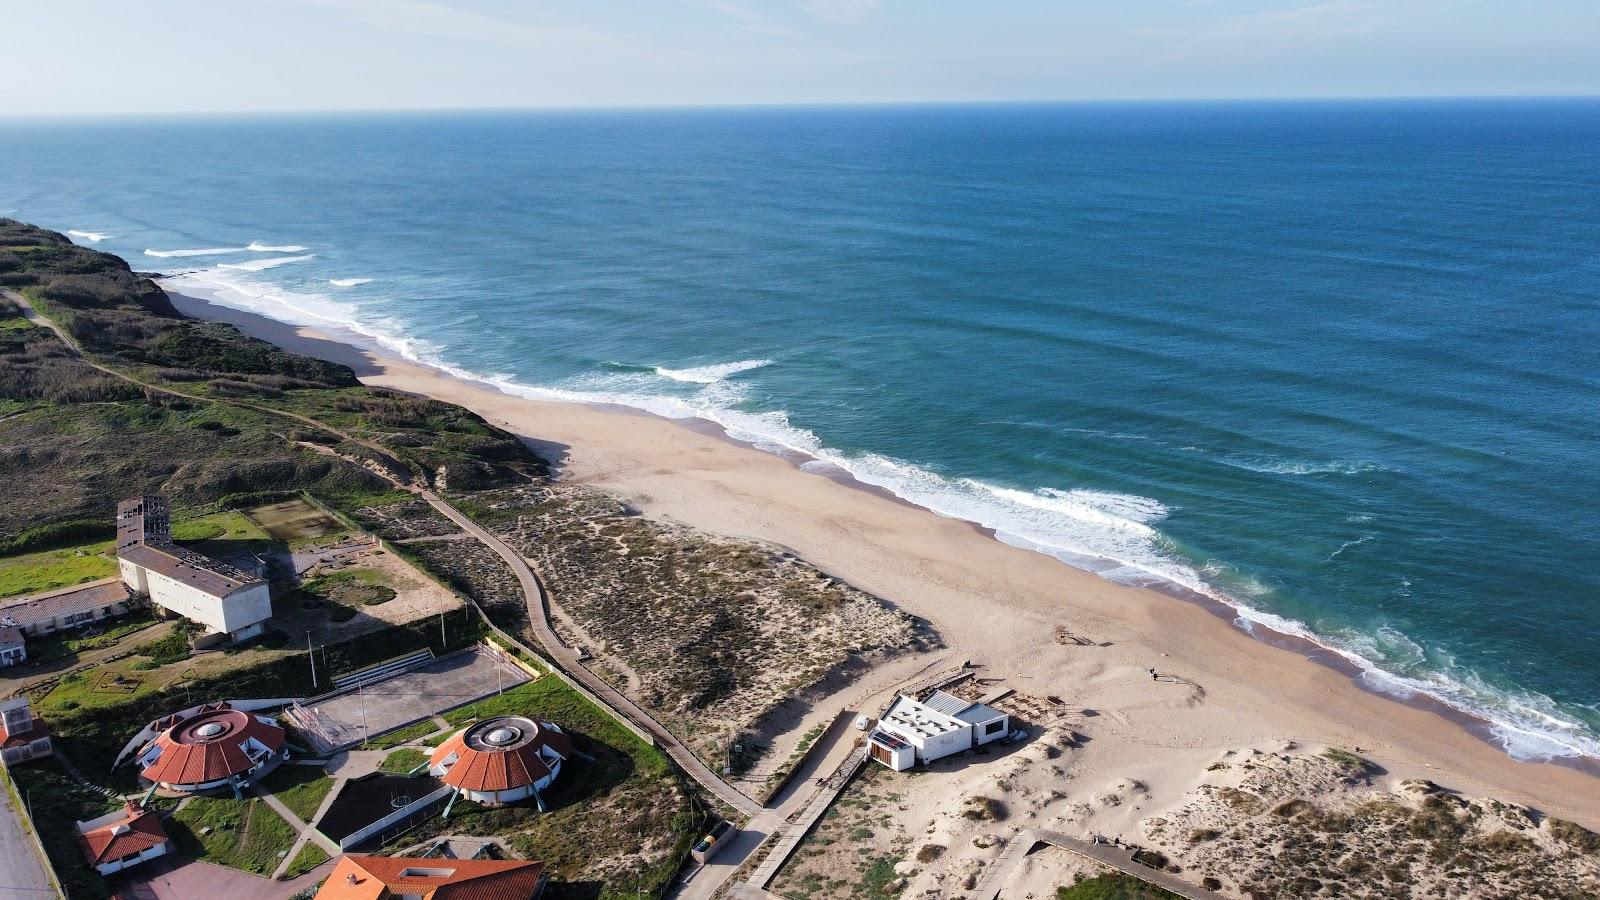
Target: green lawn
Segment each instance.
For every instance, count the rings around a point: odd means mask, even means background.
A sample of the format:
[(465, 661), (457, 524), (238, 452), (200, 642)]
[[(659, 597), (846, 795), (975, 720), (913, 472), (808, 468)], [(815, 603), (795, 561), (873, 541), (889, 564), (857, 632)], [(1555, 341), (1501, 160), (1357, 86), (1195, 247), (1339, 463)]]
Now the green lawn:
[(270, 875), (294, 844), (297, 834), (292, 826), (257, 797), (238, 802), (231, 797), (197, 797), (192, 799), (167, 822), (168, 830), (181, 855), (261, 875)]
[(440, 730), (435, 722), (430, 718), (370, 739), (364, 745), (364, 749), (390, 749), (433, 734)]
[(66, 675), (34, 708), (37, 713), (49, 719), (52, 715), (75, 710), (115, 707), (156, 692), (169, 680), (164, 674), (136, 670), (134, 666), (148, 660), (136, 656), (98, 666), (85, 672)]
[(242, 541), (270, 541), (270, 536), (241, 513), (234, 511), (227, 511), (172, 523), (172, 535), (174, 540), (182, 542), (193, 542), (215, 540)]
[(113, 542), (97, 542), (76, 546), (16, 555), (0, 558), (0, 598), (51, 590), (109, 577), (117, 574), (116, 562), (109, 553), (113, 548)]
[(1112, 873), (1082, 880), (1071, 886), (1064, 886), (1057, 889), (1057, 900), (1178, 900), (1178, 895), (1122, 873)]
[[(444, 718), (454, 726), (461, 726), (479, 718), (490, 718), (502, 715), (532, 715), (531, 710), (544, 707), (553, 695), (547, 682), (555, 682), (559, 685), (559, 678), (545, 677), (507, 689), (502, 693), (444, 713)], [(583, 699), (568, 689), (572, 696)], [(552, 719), (558, 724), (562, 724), (561, 719)]]
[(403, 775), (407, 774), (420, 765), (428, 761), (429, 755), (419, 750), (412, 748), (400, 748), (387, 755), (380, 764), (379, 769), (386, 773)]
[(319, 766), (281, 765), (259, 784), (257, 792), (265, 791), (273, 794), (304, 822), (309, 824), (335, 781)]
[(286, 871), (286, 876), (291, 879), (310, 871), (328, 860), (328, 854), (314, 841), (308, 841)]

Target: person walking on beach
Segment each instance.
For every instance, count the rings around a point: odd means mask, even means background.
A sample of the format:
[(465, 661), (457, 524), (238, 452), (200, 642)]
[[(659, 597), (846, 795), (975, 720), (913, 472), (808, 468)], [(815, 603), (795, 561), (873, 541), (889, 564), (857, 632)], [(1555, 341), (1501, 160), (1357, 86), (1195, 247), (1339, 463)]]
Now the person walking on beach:
[(1159, 680), (1157, 670), (1153, 667), (1148, 670), (1150, 674), (1153, 682)]

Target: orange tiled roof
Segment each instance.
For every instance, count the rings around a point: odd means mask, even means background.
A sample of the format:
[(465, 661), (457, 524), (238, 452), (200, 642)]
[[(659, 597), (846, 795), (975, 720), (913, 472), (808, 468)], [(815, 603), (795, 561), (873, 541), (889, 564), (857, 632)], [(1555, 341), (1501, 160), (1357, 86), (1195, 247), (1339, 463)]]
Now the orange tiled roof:
[(275, 725), (263, 723), (248, 713), (232, 709), (225, 704), (218, 704), (173, 722), (154, 739), (161, 750), (160, 755), (140, 773), (146, 780), (167, 784), (197, 784), (215, 781), (246, 772), (254, 765), (240, 745), (252, 737), (274, 752), (281, 749), (286, 739), (284, 731)]
[[(430, 758), (430, 766), (436, 766), (453, 753), (460, 757), (441, 778), (444, 783), (465, 790), (483, 792), (511, 790), (533, 784), (551, 774), (550, 766), (539, 752), (542, 747), (549, 747), (564, 760), (572, 755), (572, 744), (570, 736), (552, 727), (517, 717), (502, 717), (481, 722), (450, 737), (434, 750)], [(509, 721), (519, 728), (519, 742), (506, 748), (495, 748), (479, 738)]]
[[(121, 819), (80, 834), (80, 846), (90, 866), (95, 866), (104, 862), (143, 852), (151, 848), (167, 842), (169, 838), (155, 812), (129, 804), (125, 808), (125, 816)], [(127, 825), (126, 830), (119, 834), (118, 828)]]
[(427, 900), (531, 900), (541, 881), (543, 866), (539, 862), (348, 855), (340, 858), (314, 900), (381, 900), (399, 894), (419, 894)]

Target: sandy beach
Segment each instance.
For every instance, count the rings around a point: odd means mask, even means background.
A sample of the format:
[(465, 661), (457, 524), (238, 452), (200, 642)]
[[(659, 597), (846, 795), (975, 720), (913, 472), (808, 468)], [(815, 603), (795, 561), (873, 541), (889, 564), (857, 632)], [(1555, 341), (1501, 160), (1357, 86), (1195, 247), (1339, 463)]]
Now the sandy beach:
[[(1120, 586), (1037, 553), (1002, 544), (975, 527), (806, 469), (784, 458), (738, 444), (713, 431), (627, 410), (533, 401), (351, 344), (352, 336), (297, 327), (174, 293), (173, 302), (186, 314), (228, 322), (290, 350), (350, 365), (366, 384), (422, 394), (466, 407), (532, 443), (555, 463), (560, 478), (611, 492), (648, 514), (721, 535), (759, 539), (788, 547), (818, 567), (929, 623), (956, 656), (978, 665), (983, 676), (1093, 712), (1094, 734), (1081, 750), (1080, 768), (1107, 780), (1134, 779), (1149, 788), (1146, 802), (1108, 815), (1100, 825), (1109, 834), (1180, 801), (1221, 753), (1251, 746), (1357, 747), (1395, 779), (1424, 778), (1470, 795), (1491, 796), (1600, 828), (1600, 783), (1580, 765), (1518, 762), (1474, 732), (1471, 724), (1421, 704), (1407, 704), (1364, 690), (1343, 669), (1311, 660), (1316, 648), (1268, 643), (1250, 636), (1212, 609), (1153, 590)], [(1086, 644), (1058, 641), (1059, 628), (1089, 640)]]

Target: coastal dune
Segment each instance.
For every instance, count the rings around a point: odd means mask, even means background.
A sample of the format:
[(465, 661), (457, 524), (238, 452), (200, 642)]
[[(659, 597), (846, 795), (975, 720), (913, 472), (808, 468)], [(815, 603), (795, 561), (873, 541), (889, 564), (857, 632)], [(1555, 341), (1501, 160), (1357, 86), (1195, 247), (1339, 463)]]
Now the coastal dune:
[(1093, 770), (1118, 773), (1147, 785), (1146, 812), (1177, 804), (1217, 754), (1264, 741), (1357, 748), (1397, 779), (1423, 778), (1463, 792), (1517, 803), (1600, 828), (1600, 781), (1577, 764), (1518, 762), (1481, 736), (1482, 728), (1433, 707), (1403, 703), (1364, 689), (1327, 652), (1291, 641), (1265, 642), (1237, 628), (1225, 611), (1149, 589), (1115, 584), (1041, 554), (1004, 544), (977, 528), (727, 439), (712, 429), (622, 409), (526, 400), (364, 347), (356, 336), (293, 326), (174, 293), (174, 304), (188, 315), (231, 322), (248, 333), (300, 353), (350, 365), (364, 383), (429, 396), (465, 407), (527, 440), (554, 462), (560, 478), (611, 492), (649, 515), (721, 535), (762, 540), (788, 547), (814, 565), (928, 622), (958, 659), (978, 665), (981, 676), (1037, 697), (1056, 697), (1093, 720), (1092, 739), (1077, 751)]

